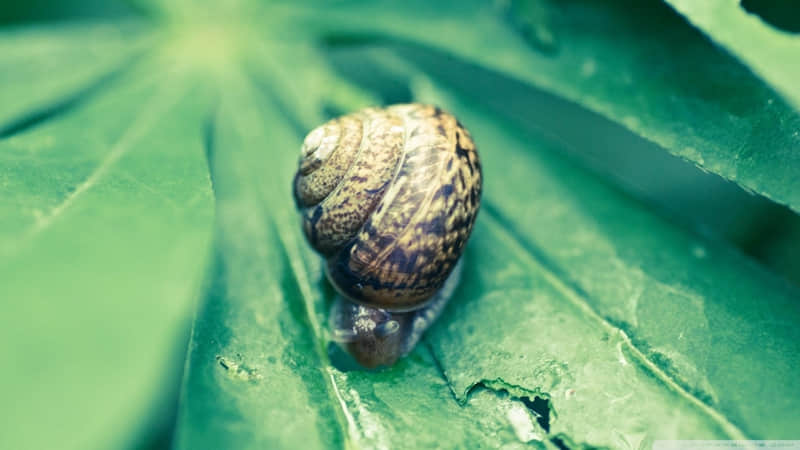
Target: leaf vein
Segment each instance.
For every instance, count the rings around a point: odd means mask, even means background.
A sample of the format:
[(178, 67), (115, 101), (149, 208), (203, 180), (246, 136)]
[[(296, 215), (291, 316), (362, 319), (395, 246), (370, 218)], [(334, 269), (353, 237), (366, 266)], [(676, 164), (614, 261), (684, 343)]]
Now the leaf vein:
[(728, 435), (734, 440), (747, 440), (745, 433), (727, 419), (723, 414), (694, 395), (683, 387), (680, 383), (647, 357), (645, 353), (635, 345), (625, 331), (614, 325), (603, 317), (591, 306), (590, 297), (580, 286), (580, 285), (554, 263), (533, 243), (524, 238), (515, 228), (512, 223), (507, 219), (488, 201), (484, 201), (483, 209), (487, 218), (486, 223), (495, 229), (493, 235), (507, 242), (510, 248), (515, 249), (529, 264), (541, 267), (544, 278), (568, 300), (582, 312), (598, 322), (612, 335), (617, 334), (624, 344), (641, 365), (653, 374), (656, 378), (683, 398), (691, 403), (712, 420)]
[[(119, 160), (132, 148), (133, 144), (155, 125), (158, 121), (185, 93), (184, 89), (173, 90), (165, 88), (158, 91), (144, 107), (134, 122), (123, 133), (113, 145), (107, 155), (88, 177), (47, 214), (38, 221), (27, 233), (24, 240), (29, 240), (48, 228), (74, 204), (86, 192), (97, 184), (113, 166)], [(164, 91), (174, 91), (173, 95), (159, 95)]]

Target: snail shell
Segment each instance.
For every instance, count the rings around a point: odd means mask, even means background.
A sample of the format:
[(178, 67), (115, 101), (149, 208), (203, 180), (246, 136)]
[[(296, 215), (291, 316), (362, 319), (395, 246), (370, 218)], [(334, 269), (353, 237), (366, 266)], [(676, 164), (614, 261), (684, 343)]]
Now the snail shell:
[(348, 304), (334, 306), (331, 317), (334, 336), (345, 342), (350, 353), (364, 366), (389, 365), (412, 348), (422, 331), (413, 322), (430, 324), (449, 298), (441, 293), (445, 283), (454, 287), (454, 270), (472, 229), (480, 204), (482, 179), (480, 162), (470, 135), (452, 115), (436, 107), (418, 104), (404, 104), (380, 108), (370, 108), (332, 120), (311, 131), (304, 141), (298, 171), (294, 180), (294, 196), (302, 217), (303, 230), (312, 247), (325, 258), (327, 277)]

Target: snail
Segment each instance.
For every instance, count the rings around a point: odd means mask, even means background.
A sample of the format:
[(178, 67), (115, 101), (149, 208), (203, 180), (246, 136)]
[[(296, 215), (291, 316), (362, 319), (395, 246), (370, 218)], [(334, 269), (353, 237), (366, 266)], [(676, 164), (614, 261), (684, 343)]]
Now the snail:
[(471, 233), (480, 204), (482, 182), (481, 167), (474, 143), (466, 129), (450, 114), (437, 107), (413, 103), (366, 109), (334, 119), (312, 130), (303, 142), (299, 164), (293, 183), (295, 201), (301, 216), (303, 231), (309, 243), (324, 259), (326, 276), (338, 293), (330, 312), (329, 322), (333, 338), (364, 367), (390, 366), (413, 349), (425, 330), (434, 322), (455, 290), (461, 270), (460, 256)]

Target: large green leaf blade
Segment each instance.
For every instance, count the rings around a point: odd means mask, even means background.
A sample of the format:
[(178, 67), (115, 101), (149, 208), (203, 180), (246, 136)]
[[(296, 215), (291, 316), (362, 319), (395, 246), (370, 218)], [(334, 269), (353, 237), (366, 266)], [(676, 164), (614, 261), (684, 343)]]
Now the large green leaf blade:
[[(269, 206), (262, 198), (263, 179), (275, 177), (269, 168), (271, 156), (288, 149), (270, 148), (263, 128), (275, 129), (274, 120), (261, 122), (258, 107), (250, 99), (249, 81), (234, 69), (226, 72), (220, 83), (226, 87), (209, 129), (209, 153), (217, 206), (217, 256), (209, 294), (195, 321), (187, 363), (179, 420), (177, 447), (186, 449), (232, 447), (243, 448), (290, 447), (321, 448), (341, 440), (336, 422), (335, 404), (327, 395), (312, 330), (306, 328), (304, 303), (291, 277)], [(305, 381), (316, 376), (316, 384)]]
[(140, 431), (162, 419), (153, 412), (175, 365), (176, 344), (184, 341), (206, 264), (212, 228), (213, 200), (202, 145), (202, 125), (210, 101), (207, 91), (190, 72), (174, 63), (174, 58), (153, 56), (119, 77), (92, 97), (31, 129), (0, 141), (0, 162), (3, 194), (0, 203), (0, 284), (3, 292), (0, 304), (0, 352), (9, 368), (0, 378), (0, 397), (12, 413), (5, 415), (0, 448), (110, 448), (133, 445)]
[(698, 2), (683, 0), (665, 0), (668, 4), (683, 15), (694, 25), (746, 63), (757, 73), (791, 101), (796, 108), (800, 108), (800, 88), (797, 81), (800, 77), (800, 37), (774, 28), (766, 24), (758, 17), (749, 13), (738, 3), (721, 0)]
[[(331, 110), (349, 111), (376, 97), (337, 77), (325, 65), (314, 29), (299, 28), (298, 9), (273, 16), (269, 34), (237, 26), (176, 25), (161, 54), (138, 64), (87, 97), (0, 141), (3, 197), (0, 201), (0, 284), (12, 300), (0, 304), (2, 353), (15, 369), (3, 375), (0, 396), (16, 410), (0, 435), (0, 447), (104, 448), (125, 445), (145, 421), (186, 320), (207, 264), (212, 226), (216, 226), (216, 251), (206, 298), (194, 321), (177, 426), (177, 448), (349, 447), (362, 448), (560, 447), (584, 444), (639, 448), (658, 438), (781, 438), (796, 430), (797, 386), (785, 383), (799, 363), (797, 292), (721, 244), (690, 236), (562, 158), (541, 136), (526, 134), (465, 99), (429, 90), (425, 75), (413, 76), (417, 99), (447, 105), (472, 131), (482, 151), (487, 182), (484, 209), (465, 257), (465, 279), (445, 315), (413, 353), (392, 368), (376, 372), (356, 370), (331, 344), (325, 323), (333, 291), (325, 281), (318, 257), (305, 246), (289, 189), (302, 136)], [(765, 164), (753, 145), (764, 140), (790, 148), (794, 141), (785, 134), (796, 124), (796, 113), (776, 98), (766, 111), (753, 107), (770, 92), (744, 69), (714, 52), (710, 62), (735, 71), (750, 95), (742, 104), (704, 98), (704, 92), (678, 91), (674, 100), (641, 95), (611, 98), (610, 89), (634, 83), (612, 75), (599, 88), (575, 86), (614, 66), (569, 66), (587, 57), (588, 42), (598, 34), (569, 23), (567, 41), (538, 34), (541, 57), (493, 15), (441, 20), (443, 5), (415, 9), (419, 16), (371, 14), (369, 28), (362, 22), (373, 6), (359, 6), (358, 24), (323, 9), (317, 13), (351, 33), (371, 29), (390, 36), (406, 58), (438, 48), (576, 100), (675, 150), (682, 147), (687, 115), (668, 123), (668, 115), (698, 105), (703, 125), (724, 116), (736, 122), (723, 130), (692, 130), (688, 137), (719, 153), (712, 170), (729, 171), (734, 138), (750, 138), (739, 155), (755, 158), (742, 183), (760, 183), (767, 172), (785, 182), (793, 156), (778, 151), (775, 165)], [(31, 104), (20, 102), (9, 109), (12, 119), (50, 105), (112, 67), (97, 65), (71, 84), (58, 85)], [(630, 27), (624, 14), (593, 3), (577, 3)], [(607, 41), (600, 44), (626, 68), (639, 67)], [(203, 151), (208, 153), (216, 199), (216, 224), (211, 223), (212, 197)], [(487, 29), (506, 49), (504, 53), (481, 47)], [(212, 115), (209, 84), (217, 86), (221, 102)], [(258, 45), (248, 39), (272, 39), (281, 37), (280, 44)], [(780, 124), (774, 136), (764, 136), (772, 118)], [(625, 115), (651, 113), (642, 125)], [(695, 42), (696, 33), (666, 42)], [(544, 75), (528, 72), (535, 63), (544, 66)], [(190, 8), (180, 5), (178, 16), (191, 16)], [(762, 191), (775, 196), (772, 184)]]
[[(394, 46), (411, 47), (412, 51), (444, 63), (452, 57), (501, 73), (563, 97), (611, 119), (673, 153), (750, 190), (800, 211), (800, 133), (800, 114), (744, 66), (708, 41), (705, 37), (660, 1), (607, 2), (588, 0), (563, 1), (517, 2), (508, 10), (482, 5), (451, 7), (423, 2), (395, 7), (386, 3), (341, 7), (326, 11), (324, 24), (317, 23), (335, 43), (353, 41), (382, 41)], [(519, 114), (525, 107), (535, 109), (537, 105), (515, 105), (508, 114)], [(463, 82), (459, 71), (450, 71), (450, 78)], [(478, 90), (491, 90), (486, 86), (473, 86)], [(365, 15), (373, 18), (369, 21), (359, 20)]]
[[(494, 273), (479, 268), (467, 276), (461, 305), (452, 309), (430, 340), (458, 395), (467, 398), (467, 393), (478, 380), (496, 380), (549, 394), (559, 418), (551, 429), (592, 443), (619, 447), (642, 433), (656, 439), (709, 437), (790, 439), (797, 428), (798, 386), (785, 382), (800, 361), (800, 333), (792, 324), (800, 320), (798, 289), (762, 270), (726, 246), (687, 234), (643, 209), (640, 205), (555, 155), (562, 151), (494, 120), (488, 112), (455, 97), (443, 97), (474, 134), (482, 152), (487, 182), (483, 228), (476, 232), (471, 258), (497, 266)], [(489, 316), (497, 319), (501, 329), (483, 326)], [(664, 397), (651, 400), (651, 381)], [(754, 406), (752, 398), (771, 399)], [(599, 417), (598, 410), (615, 417)]]
[(0, 34), (0, 82), (0, 136), (7, 135), (37, 116), (42, 116), (53, 113), (85, 98), (94, 90), (98, 89), (142, 51), (151, 35), (142, 32), (141, 25), (121, 22), (116, 24), (71, 26), (63, 25), (46, 28), (36, 27), (7, 30)]
[[(769, 391), (760, 390), (761, 380), (784, 377), (797, 350), (796, 332), (776, 325), (797, 315), (789, 301), (797, 292), (757, 271), (727, 308), (724, 291), (719, 297), (703, 287), (709, 278), (736, 279), (751, 269), (750, 263), (715, 244), (688, 236), (551, 152), (540, 137), (523, 136), (476, 106), (421, 92), (421, 100), (446, 102), (474, 133), (482, 149), (487, 178), (487, 205), (467, 254), (465, 279), (452, 305), (424, 344), (396, 366), (381, 372), (345, 371), (327, 345), (329, 337), (324, 327), (331, 290), (323, 280), (317, 257), (305, 247), (292, 204), (290, 187), (300, 135), (296, 129), (313, 127), (313, 107), (292, 108), (296, 95), (316, 96), (313, 86), (286, 88), (285, 82), (304, 83), (279, 77), (258, 84), (265, 91), (260, 95), (251, 86), (220, 110), (214, 148), (220, 220), (232, 220), (231, 229), (221, 228), (221, 258), (239, 262), (219, 272), (228, 290), (211, 296), (196, 325), (180, 421), (180, 448), (213, 447), (214, 443), (289, 445), (295, 441), (283, 409), (294, 410), (296, 420), (308, 427), (303, 434), (309, 447), (329, 442), (358, 447), (490, 446), (565, 443), (635, 447), (658, 438), (734, 438), (786, 435), (792, 428), (791, 418), (763, 409), (764, 421), (741, 417), (748, 396), (762, 394), (775, 397), (782, 411), (793, 406), (793, 388), (776, 383)], [(746, 350), (724, 335), (708, 342), (707, 327), (680, 337), (674, 327), (651, 325), (665, 313), (651, 306), (665, 304), (677, 323), (697, 324), (702, 315), (686, 306), (682, 291), (696, 289), (689, 300), (723, 309), (709, 316), (717, 329), (741, 328), (755, 346)], [(757, 288), (772, 307), (765, 312), (766, 337), (740, 320), (755, 307), (742, 296)], [(688, 279), (649, 274), (652, 253), (688, 265), (697, 275)], [(744, 372), (735, 392), (729, 387), (742, 367), (732, 356), (736, 351), (757, 352), (760, 344), (779, 350)], [(526, 402), (547, 397), (551, 405), (549, 436)], [(526, 223), (534, 224), (554, 242), (531, 248)], [(600, 210), (569, 201), (595, 192), (591, 200)], [(229, 93), (248, 81), (242, 78), (224, 83)], [(225, 196), (220, 189), (223, 179), (238, 187)], [(634, 241), (650, 245), (643, 251), (621, 238), (631, 234)], [(646, 330), (624, 321), (632, 315), (649, 326)], [(587, 260), (564, 269), (565, 256)], [(639, 268), (620, 255), (625, 250), (627, 258), (646, 258)], [(653, 299), (628, 302), (637, 292)], [(689, 342), (683, 346), (669, 347), (669, 339)], [(307, 410), (304, 398), (322, 402)], [(715, 351), (721, 355), (710, 364), (703, 362)], [(533, 194), (535, 199), (536, 209), (525, 208)], [(244, 227), (247, 216), (261, 218)], [(655, 233), (649, 241), (643, 223)], [(267, 388), (282, 385), (288, 392)], [(686, 249), (672, 248), (684, 241)]]
[[(391, 370), (381, 372), (341, 371), (332, 364), (325, 326), (330, 289), (324, 280), (318, 258), (306, 247), (298, 226), (290, 189), (300, 139), (285, 113), (301, 112), (280, 108), (272, 92), (261, 93), (242, 76), (232, 75), (225, 83), (226, 89), (214, 129), (212, 167), (218, 211), (218, 249), (220, 262), (214, 274), (215, 285), (195, 323), (179, 415), (178, 448), (216, 448), (220, 445), (253, 448), (265, 446), (319, 448), (342, 446), (360, 448), (425, 448), (507, 444), (513, 447), (545, 434), (537, 428), (534, 415), (517, 400), (501, 398), (489, 391), (478, 393), (474, 404), (463, 407), (456, 401), (437, 364), (424, 346)], [(276, 83), (267, 85), (282, 93), (300, 93)], [(509, 414), (523, 422), (514, 426), (508, 419)], [(441, 434), (446, 427), (454, 432)]]

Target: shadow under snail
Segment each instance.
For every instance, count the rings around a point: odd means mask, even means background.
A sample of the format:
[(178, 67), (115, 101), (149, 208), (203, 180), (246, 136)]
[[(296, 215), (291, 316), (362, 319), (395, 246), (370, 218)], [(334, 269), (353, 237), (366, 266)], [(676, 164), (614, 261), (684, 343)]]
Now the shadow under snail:
[(327, 278), (339, 293), (331, 309), (329, 321), (333, 338), (364, 367), (389, 366), (413, 349), (423, 333), (437, 317), (453, 293), (460, 275), (460, 258), (479, 210), (482, 184), (481, 167), (473, 140), (454, 116), (437, 107), (419, 104), (402, 104), (381, 108), (369, 108), (334, 119), (312, 130), (304, 140), (298, 171), (294, 179), (294, 197), (302, 218), (303, 230), (310, 244), (324, 258)]

